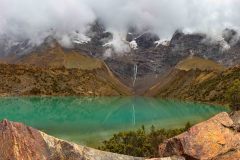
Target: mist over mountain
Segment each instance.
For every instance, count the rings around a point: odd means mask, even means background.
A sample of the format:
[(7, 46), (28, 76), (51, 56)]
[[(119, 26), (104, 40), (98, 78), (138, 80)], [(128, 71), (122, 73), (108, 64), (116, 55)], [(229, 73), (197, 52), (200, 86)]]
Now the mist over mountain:
[(240, 42), (239, 38), (240, 22), (240, 1), (236, 0), (179, 0), (175, 1), (163, 0), (104, 0), (100, 1), (94, 0), (44, 0), (40, 1), (26, 0), (0, 0), (0, 61), (10, 63), (17, 64), (23, 60), (25, 64), (38, 65), (29, 62), (37, 62), (32, 58), (35, 57), (41, 66), (45, 66), (42, 59), (52, 62), (57, 57), (52, 57), (51, 53), (56, 45), (60, 44), (63, 53), (74, 52), (104, 61), (114, 75), (122, 82), (126, 85), (134, 89), (137, 93), (141, 94), (152, 85), (158, 82), (161, 76), (173, 68), (182, 60), (190, 56), (194, 56), (214, 61), (226, 67), (237, 65), (240, 61)]
[(84, 43), (90, 41), (91, 35), (89, 31), (91, 27), (97, 20), (102, 22), (106, 32), (112, 33), (112, 38), (102, 40), (114, 47), (116, 52), (129, 52), (129, 44), (125, 42), (128, 32), (133, 28), (138, 33), (152, 32), (156, 34), (162, 41), (166, 40), (170, 40), (174, 32), (179, 29), (186, 33), (201, 33), (206, 34), (214, 40), (223, 38), (222, 33), (224, 29), (229, 28), (236, 30), (236, 35), (234, 40), (238, 40), (238, 34), (240, 23), (240, 1), (236, 0), (180, 0), (176, 1), (158, 0), (102, 0), (100, 4), (98, 0), (44, 0), (40, 1), (24, 0), (0, 0), (0, 39), (8, 38), (8, 47), (14, 46), (17, 42), (28, 41), (28, 45), (36, 46), (41, 44), (47, 37), (52, 36), (57, 39), (62, 46), (69, 48), (73, 47), (73, 42)]

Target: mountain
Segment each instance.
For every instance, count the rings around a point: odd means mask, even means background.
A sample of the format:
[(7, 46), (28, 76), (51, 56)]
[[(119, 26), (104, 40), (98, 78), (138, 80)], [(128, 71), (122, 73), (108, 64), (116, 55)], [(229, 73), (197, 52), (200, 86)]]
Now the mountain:
[[(240, 54), (238, 54), (240, 51), (240, 44), (237, 40), (235, 43), (229, 43), (223, 39), (212, 40), (207, 37), (207, 35), (201, 34), (186, 34), (177, 30), (170, 41), (159, 40), (154, 42), (148, 39), (154, 39), (155, 35), (154, 34), (145, 34), (149, 35), (145, 37), (143, 33), (143, 40), (139, 43), (136, 39), (132, 38), (128, 38), (130, 42), (130, 40), (134, 40), (136, 43), (136, 48), (131, 50), (129, 54), (121, 56), (114, 56), (110, 57), (105, 60), (106, 62), (116, 75), (122, 79), (124, 83), (128, 85), (133, 87), (138, 94), (138, 88), (150, 86), (158, 81), (160, 77), (170, 70), (173, 67), (177, 65), (179, 61), (183, 60), (190, 56), (195, 56), (214, 61), (219, 63), (224, 66), (233, 66), (239, 63)], [(134, 65), (138, 67), (137, 79), (134, 87), (133, 86)], [(152, 45), (147, 45), (150, 41)], [(146, 46), (142, 45), (142, 43), (146, 43)]]
[(56, 43), (54, 43), (49, 46), (40, 47), (32, 53), (22, 56), (5, 59), (6, 64), (0, 64), (1, 83), (0, 92), (2, 96), (9, 95), (45, 95), (68, 96), (78, 95), (79, 96), (109, 96), (132, 95), (131, 90), (119, 81), (112, 73), (105, 63), (98, 59), (88, 56), (83, 53), (71, 50), (66, 50)]
[[(165, 98), (169, 98), (186, 100), (203, 102), (221, 104), (229, 104), (230, 102), (227, 96), (229, 89), (231, 89), (234, 84), (239, 78), (240, 70), (239, 66), (228, 68), (227, 67), (224, 71), (221, 66), (219, 69), (219, 64), (215, 64), (215, 67), (210, 68), (206, 69), (204, 64), (204, 68), (195, 68), (195, 64), (193, 69), (185, 70), (185, 68), (180, 65), (181, 61), (177, 67), (181, 66), (180, 68), (176, 68), (172, 69), (169, 73), (165, 75), (161, 81), (156, 85), (150, 88), (145, 94), (145, 95)], [(203, 64), (208, 63), (207, 59)], [(211, 62), (211, 67), (213, 63), (215, 63)], [(181, 70), (182, 67), (184, 70)], [(186, 66), (189, 67), (189, 65)]]
[(6, 35), (1, 35), (0, 38), (0, 58), (2, 58), (11, 55), (11, 56), (18, 55), (22, 55), (30, 53), (35, 46), (29, 42), (31, 41), (27, 39), (16, 40), (14, 37)]
[[(240, 43), (237, 32), (231, 29), (225, 29), (219, 38), (212, 39), (207, 35), (199, 33), (183, 33), (182, 31), (178, 30), (174, 33), (171, 39), (167, 40), (163, 39), (149, 29), (140, 31), (133, 27), (129, 27), (129, 31), (126, 35), (122, 35), (121, 40), (122, 41), (116, 44), (125, 44), (119, 48), (129, 48), (125, 53), (118, 53), (111, 42), (115, 40), (114, 33), (109, 32), (100, 20), (98, 20), (91, 24), (89, 30), (83, 35), (77, 31), (74, 31), (69, 37), (72, 43), (70, 48), (63, 47), (59, 54), (61, 53), (61, 56), (55, 54), (52, 50), (50, 55), (43, 54), (42, 58), (33, 54), (43, 53), (46, 46), (49, 46), (49, 43), (57, 39), (53, 30), (52, 36), (47, 37), (38, 47), (30, 42), (32, 41), (24, 39), (16, 41), (10, 36), (6, 35), (0, 42), (0, 52), (2, 56), (2, 59), (19, 63), (26, 63), (33, 64), (38, 63), (39, 59), (43, 59), (44, 59), (45, 63), (40, 62), (43, 66), (63, 64), (70, 67), (74, 66), (78, 62), (73, 62), (75, 58), (79, 54), (73, 54), (76, 52), (93, 57), (105, 62), (111, 71), (120, 81), (133, 90), (135, 95), (142, 95), (147, 89), (160, 81), (163, 75), (167, 73), (181, 61), (190, 56), (195, 56), (217, 62), (226, 67), (230, 67), (240, 63)], [(50, 62), (46, 59), (53, 59), (57, 62)], [(63, 59), (68, 59), (68, 62), (63, 62)], [(70, 53), (70, 55), (63, 55), (63, 53)], [(28, 54), (32, 54), (31, 58)], [(91, 67), (90, 63), (86, 63)], [(26, 55), (29, 59), (25, 58)], [(55, 56), (59, 58), (54, 58)]]
[[(126, 39), (131, 49), (129, 53), (121, 54), (112, 54), (112, 56), (106, 58), (99, 51), (97, 54), (91, 54), (94, 56), (104, 60), (109, 67), (116, 76), (125, 84), (129, 87), (133, 88), (136, 95), (141, 95), (150, 87), (157, 83), (162, 79), (162, 75), (164, 75), (168, 72), (179, 63), (179, 61), (183, 60), (190, 56), (195, 56), (217, 62), (226, 67), (233, 66), (239, 63), (240, 55), (240, 45), (239, 40), (235, 37), (234, 30), (226, 29), (223, 34), (224, 39), (218, 39), (214, 40), (210, 39), (207, 35), (201, 34), (187, 34), (180, 31), (176, 31), (172, 37), (171, 40), (167, 41), (162, 39), (152, 32), (151, 31), (143, 32), (138, 32), (132, 28), (127, 35)], [(89, 48), (88, 53), (95, 53), (94, 49)], [(107, 49), (102, 46), (97, 46), (103, 50), (103, 51)]]
[(104, 66), (106, 66), (103, 61), (100, 60), (86, 55), (84, 52), (80, 52), (72, 50), (65, 49), (59, 45), (56, 41), (54, 41), (49, 44), (43, 45), (37, 48), (30, 53), (25, 55), (20, 56), (7, 60), (6, 61), (11, 64), (15, 64), (30, 65), (40, 67), (64, 67), (69, 69), (72, 68), (76, 68), (84, 70), (92, 70), (101, 68)]

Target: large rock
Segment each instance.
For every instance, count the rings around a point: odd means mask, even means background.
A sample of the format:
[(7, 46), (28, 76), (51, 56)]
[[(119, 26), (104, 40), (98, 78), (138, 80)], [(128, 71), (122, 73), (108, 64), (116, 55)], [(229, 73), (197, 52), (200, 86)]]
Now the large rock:
[(166, 156), (177, 155), (186, 157), (187, 159), (191, 159), (208, 160), (212, 159), (221, 160), (240, 160), (240, 133), (234, 129), (234, 123), (228, 114), (224, 112), (217, 115), (209, 120), (196, 125), (191, 128), (186, 132), (180, 135), (170, 139), (160, 145), (159, 150), (161, 156)]
[(145, 33), (141, 35), (135, 39), (137, 44), (138, 44), (139, 47), (147, 49), (148, 48), (150, 48), (155, 46), (157, 45), (153, 42), (160, 40), (159, 39), (158, 35), (155, 34), (150, 32), (146, 32), (148, 33)]
[(41, 159), (45, 159), (47, 158), (49, 154), (49, 150), (47, 149), (47, 145), (42, 137), (41, 133), (36, 130), (29, 127), (27, 127), (19, 123), (12, 123), (6, 120), (5, 120), (1, 122), (0, 127), (0, 158), (2, 160), (13, 160), (17, 159), (20, 160)]
[[(146, 158), (140, 158), (111, 153), (97, 150), (91, 148), (85, 147), (72, 143), (71, 143), (55, 138), (35, 129), (24, 125), (25, 124), (19, 123), (11, 122), (7, 120), (3, 120), (0, 124), (0, 160), (143, 160)], [(160, 160), (184, 160), (184, 158), (172, 157), (173, 158), (169, 158), (157, 159)]]

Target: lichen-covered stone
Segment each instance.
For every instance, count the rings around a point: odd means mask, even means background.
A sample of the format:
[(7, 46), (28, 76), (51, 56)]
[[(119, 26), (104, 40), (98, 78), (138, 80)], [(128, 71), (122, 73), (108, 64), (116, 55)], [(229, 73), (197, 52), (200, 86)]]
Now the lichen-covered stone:
[(191, 128), (186, 132), (180, 135), (170, 139), (160, 145), (159, 150), (161, 156), (167, 156), (176, 155), (183, 156), (189, 159), (199, 159), (203, 160), (218, 159), (240, 159), (240, 152), (239, 154), (240, 146), (240, 133), (236, 131), (233, 127), (234, 123), (227, 113), (224, 112), (219, 114), (212, 118), (206, 121), (196, 125)]

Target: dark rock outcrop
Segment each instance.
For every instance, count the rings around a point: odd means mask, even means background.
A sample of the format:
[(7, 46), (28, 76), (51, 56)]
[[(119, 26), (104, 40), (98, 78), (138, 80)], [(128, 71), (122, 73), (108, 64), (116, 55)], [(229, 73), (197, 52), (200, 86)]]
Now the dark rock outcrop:
[(136, 38), (135, 40), (137, 43), (139, 47), (147, 49), (152, 47), (156, 45), (155, 44), (154, 42), (159, 40), (160, 39), (157, 35), (150, 32), (146, 32), (148, 33), (145, 33)]
[(224, 30), (222, 35), (225, 41), (231, 44), (231, 43), (235, 43), (233, 42), (235, 41), (237, 37), (236, 37), (238, 33), (234, 30), (232, 29), (228, 29), (228, 28)]

